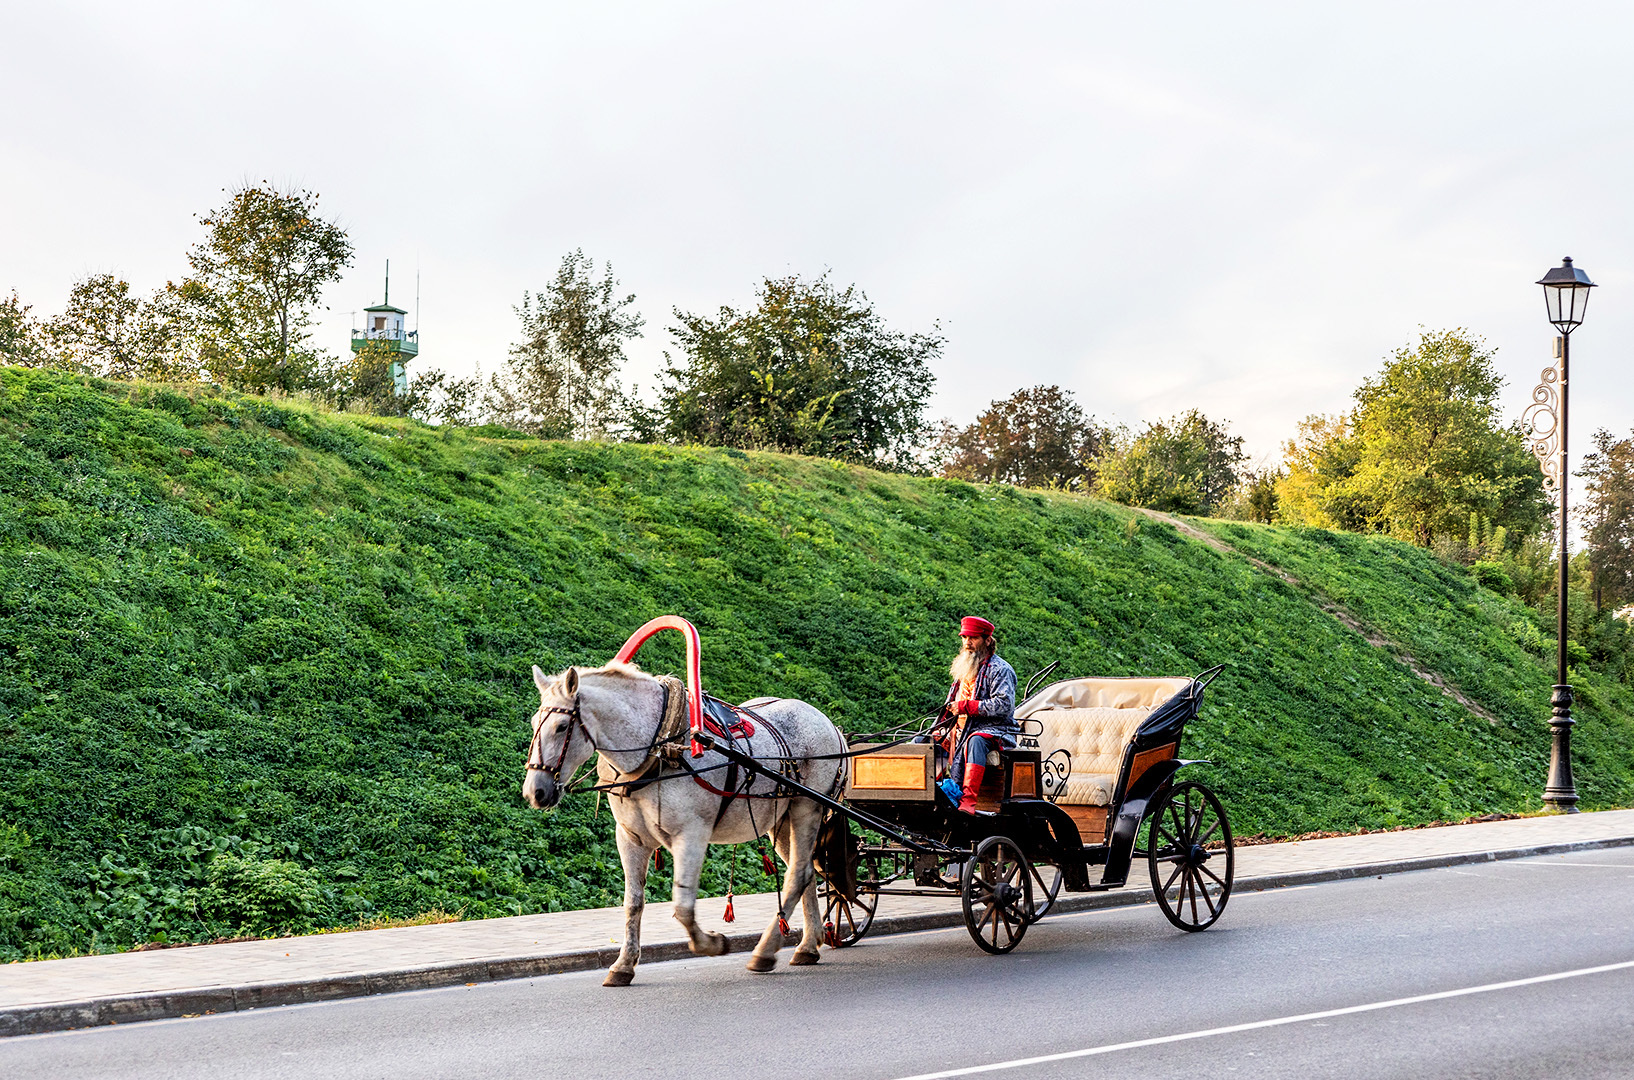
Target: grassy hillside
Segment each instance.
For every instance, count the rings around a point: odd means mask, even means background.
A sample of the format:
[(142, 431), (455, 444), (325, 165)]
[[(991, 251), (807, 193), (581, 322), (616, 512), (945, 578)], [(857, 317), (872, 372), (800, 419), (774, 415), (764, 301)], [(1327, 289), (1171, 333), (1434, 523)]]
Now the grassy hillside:
[[(0, 369), (0, 958), (336, 924), (442, 908), (478, 917), (617, 902), (621, 883), (606, 815), (581, 798), (551, 817), (524, 809), (517, 794), (534, 696), (527, 668), (601, 663), (646, 617), (677, 611), (703, 632), (705, 685), (725, 698), (770, 693), (808, 698), (853, 732), (899, 723), (938, 703), (958, 616), (979, 610), (999, 622), (1005, 654), (1024, 676), (1054, 658), (1076, 674), (1185, 674), (1225, 662), (1185, 751), (1216, 761), (1209, 771), (1243, 833), (1382, 826), (1537, 807), (1546, 762), (1548, 670), (1515, 627), (1530, 615), (1417, 549), (1377, 539), (1199, 521), (1234, 552), (1121, 508), (1081, 498), (880, 474), (819, 460), (721, 450), (542, 442), (491, 430), (446, 430), (236, 397)], [(1625, 687), (1587, 675), (1577, 741), (1585, 806), (1634, 804), (1634, 706)], [(1322, 607), (1334, 601), (1457, 687), (1491, 719), (1473, 714)], [(656, 643), (642, 656), (651, 668), (680, 667), (679, 649)]]

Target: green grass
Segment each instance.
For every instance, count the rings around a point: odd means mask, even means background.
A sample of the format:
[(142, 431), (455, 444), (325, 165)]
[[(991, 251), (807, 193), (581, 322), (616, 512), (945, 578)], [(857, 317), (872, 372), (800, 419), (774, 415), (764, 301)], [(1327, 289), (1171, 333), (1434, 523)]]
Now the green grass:
[[(471, 918), (617, 903), (622, 886), (606, 811), (579, 797), (551, 816), (525, 809), (517, 796), (534, 695), (527, 668), (602, 663), (645, 618), (675, 611), (700, 626), (706, 687), (728, 699), (770, 693), (809, 699), (853, 732), (904, 723), (939, 703), (958, 616), (976, 610), (999, 622), (1004, 653), (1024, 676), (1053, 659), (1073, 674), (1187, 674), (1225, 662), (1184, 751), (1204, 758), (1240, 832), (1291, 835), (1537, 809), (1547, 753), (1547, 668), (1505, 629), (1513, 607), (1417, 549), (1371, 538), (1200, 523), (1348, 605), (1464, 689), (1500, 720), (1478, 719), (1316, 606), (1308, 592), (1164, 525), (1087, 498), (883, 474), (820, 460), (715, 449), (543, 442), (491, 429), (448, 430), (243, 397), (0, 368), (0, 959), (252, 933), (295, 932), (447, 909)], [(1585, 806), (1634, 804), (1634, 730), (1627, 688), (1591, 678), (1578, 737)], [(654, 669), (679, 669), (679, 646), (656, 640), (642, 657)], [(733, 871), (739, 892), (766, 884), (746, 851)], [(723, 893), (729, 860), (717, 854), (705, 887)]]

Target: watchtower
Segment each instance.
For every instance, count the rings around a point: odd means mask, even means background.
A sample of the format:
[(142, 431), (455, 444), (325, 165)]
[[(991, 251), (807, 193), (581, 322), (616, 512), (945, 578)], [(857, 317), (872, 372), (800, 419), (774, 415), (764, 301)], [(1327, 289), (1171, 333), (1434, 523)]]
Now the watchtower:
[(417, 356), (418, 350), (417, 330), (406, 331), (404, 325), (405, 310), (391, 305), (389, 301), (389, 259), (386, 265), (385, 289), (382, 303), (365, 309), (365, 327), (352, 330), (351, 348), (354, 353), (361, 352), (371, 341), (397, 355), (391, 366), (394, 389), (399, 394), (406, 393), (408, 388), (405, 367), (407, 361)]

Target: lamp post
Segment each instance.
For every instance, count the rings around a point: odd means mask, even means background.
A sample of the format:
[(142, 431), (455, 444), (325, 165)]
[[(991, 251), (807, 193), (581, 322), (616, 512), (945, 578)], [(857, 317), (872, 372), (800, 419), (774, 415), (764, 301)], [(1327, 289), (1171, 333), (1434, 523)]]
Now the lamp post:
[(1538, 283), (1544, 288), (1548, 318), (1560, 333), (1555, 343), (1556, 365), (1543, 371), (1523, 420), (1530, 425), (1529, 440), (1546, 478), (1555, 486), (1559, 507), (1559, 567), (1557, 623), (1557, 681), (1551, 693), (1551, 760), (1543, 800), (1547, 808), (1563, 813), (1575, 813), (1578, 796), (1572, 774), (1570, 749), (1572, 690), (1568, 683), (1567, 624), (1568, 601), (1567, 504), (1567, 447), (1569, 336), (1582, 323), (1592, 281), (1566, 257), (1562, 266), (1551, 269)]

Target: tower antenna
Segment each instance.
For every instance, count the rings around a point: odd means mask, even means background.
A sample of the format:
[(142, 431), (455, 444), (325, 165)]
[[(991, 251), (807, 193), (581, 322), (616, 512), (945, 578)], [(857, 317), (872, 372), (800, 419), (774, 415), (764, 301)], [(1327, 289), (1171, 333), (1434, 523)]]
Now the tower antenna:
[(385, 285), (385, 294), (383, 303), (389, 306), (389, 259), (386, 260)]

